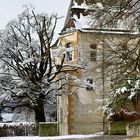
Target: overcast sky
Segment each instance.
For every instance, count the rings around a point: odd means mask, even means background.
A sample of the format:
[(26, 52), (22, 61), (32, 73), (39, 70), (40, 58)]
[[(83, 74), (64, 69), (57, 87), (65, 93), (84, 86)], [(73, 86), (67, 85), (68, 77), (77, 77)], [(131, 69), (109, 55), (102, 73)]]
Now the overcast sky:
[[(35, 7), (35, 11), (38, 13), (42, 12), (51, 13), (58, 13), (58, 15), (62, 16), (66, 16), (68, 8), (70, 1), (71, 0), (0, 0), (0, 30), (3, 29), (10, 20), (17, 18), (18, 13), (19, 14), (24, 10), (23, 6), (30, 3)], [(61, 32), (59, 31), (62, 29), (64, 21), (64, 17), (58, 24), (57, 27), (57, 32)]]

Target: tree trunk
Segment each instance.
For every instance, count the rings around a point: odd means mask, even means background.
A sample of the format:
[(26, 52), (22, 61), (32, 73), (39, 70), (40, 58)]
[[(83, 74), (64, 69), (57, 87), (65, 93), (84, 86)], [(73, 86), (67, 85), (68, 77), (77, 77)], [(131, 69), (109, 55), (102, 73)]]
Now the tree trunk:
[(42, 99), (37, 99), (36, 102), (36, 106), (34, 108), (35, 114), (35, 118), (37, 123), (41, 122), (45, 122), (46, 121), (45, 118), (44, 105), (44, 100)]
[(136, 102), (138, 103), (135, 103), (135, 111), (140, 113), (140, 102)]
[(139, 94), (133, 99), (133, 103), (135, 110), (136, 111), (140, 113), (140, 94)]

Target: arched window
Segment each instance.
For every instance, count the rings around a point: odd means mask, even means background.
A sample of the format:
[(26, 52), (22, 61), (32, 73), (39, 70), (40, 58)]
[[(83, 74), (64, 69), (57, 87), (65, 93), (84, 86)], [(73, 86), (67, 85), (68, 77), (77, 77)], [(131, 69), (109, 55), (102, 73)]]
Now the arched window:
[(67, 58), (64, 60), (68, 61), (72, 61), (73, 59), (73, 48), (71, 43), (67, 43), (66, 46), (66, 53), (64, 54), (66, 54), (65, 58)]
[(96, 61), (97, 53), (97, 45), (95, 44), (91, 44), (90, 47), (90, 61)]

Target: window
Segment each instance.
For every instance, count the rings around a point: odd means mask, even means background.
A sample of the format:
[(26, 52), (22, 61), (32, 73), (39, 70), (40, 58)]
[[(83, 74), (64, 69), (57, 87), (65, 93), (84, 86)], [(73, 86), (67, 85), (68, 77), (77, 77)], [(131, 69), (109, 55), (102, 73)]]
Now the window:
[(93, 79), (89, 78), (87, 79), (86, 80), (86, 89), (89, 90), (93, 90)]
[(72, 59), (72, 51), (67, 51), (66, 54), (66, 61), (71, 61)]
[(94, 51), (90, 51), (90, 61), (96, 61), (96, 52)]
[(65, 52), (66, 56), (65, 55), (66, 59), (64, 60), (68, 61), (72, 61), (73, 59), (73, 49), (71, 43), (68, 43), (66, 46), (66, 54)]
[(90, 47), (90, 61), (96, 61), (97, 53), (97, 45), (95, 44), (91, 44)]
[(78, 49), (78, 62), (81, 62), (81, 53)]

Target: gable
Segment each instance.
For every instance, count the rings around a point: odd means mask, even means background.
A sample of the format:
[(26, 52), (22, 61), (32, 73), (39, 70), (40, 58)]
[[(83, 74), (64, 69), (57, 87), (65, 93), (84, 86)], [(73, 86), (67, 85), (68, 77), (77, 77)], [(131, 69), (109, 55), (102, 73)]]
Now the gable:
[(66, 24), (65, 22), (65, 25), (62, 31), (65, 31), (70, 28), (75, 28), (76, 27), (74, 22), (74, 18), (70, 18), (67, 22)]

